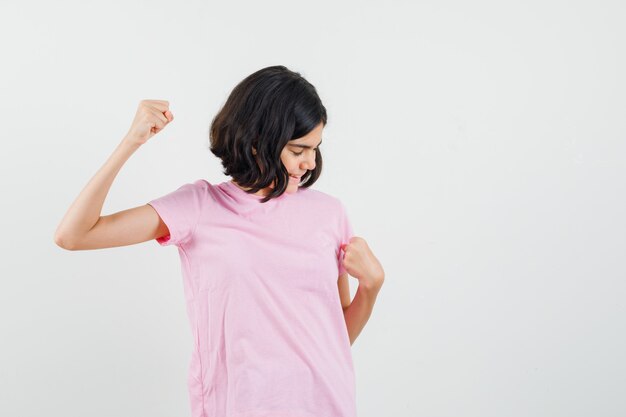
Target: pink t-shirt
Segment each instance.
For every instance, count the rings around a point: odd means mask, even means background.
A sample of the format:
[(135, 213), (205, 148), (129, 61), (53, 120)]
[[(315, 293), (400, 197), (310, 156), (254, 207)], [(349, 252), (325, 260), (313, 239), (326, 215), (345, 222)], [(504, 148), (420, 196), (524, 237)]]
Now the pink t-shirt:
[(307, 187), (261, 204), (261, 196), (249, 194), (230, 181), (214, 185), (202, 178), (149, 202), (169, 228), (171, 234), (156, 240), (161, 246), (176, 245), (180, 256), (186, 303), (194, 341), (189, 368), (188, 388), (193, 417), (356, 417), (356, 384), (350, 344), (337, 286), (338, 275), (344, 273), (342, 243), (348, 243), (353, 234), (345, 207), (339, 198)]

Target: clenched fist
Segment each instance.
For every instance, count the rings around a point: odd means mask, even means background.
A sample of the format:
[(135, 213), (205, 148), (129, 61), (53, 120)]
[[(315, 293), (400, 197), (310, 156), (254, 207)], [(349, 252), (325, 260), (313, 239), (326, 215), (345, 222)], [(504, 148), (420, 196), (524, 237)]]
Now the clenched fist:
[(135, 117), (125, 139), (137, 145), (142, 145), (153, 136), (158, 133), (175, 118), (169, 109), (169, 102), (164, 100), (141, 100), (139, 104)]
[(379, 289), (383, 282), (385, 274), (381, 264), (374, 255), (364, 239), (360, 237), (353, 236), (347, 244), (342, 244), (341, 248), (344, 252), (343, 263), (345, 268), (349, 274), (359, 280), (359, 284), (369, 289)]

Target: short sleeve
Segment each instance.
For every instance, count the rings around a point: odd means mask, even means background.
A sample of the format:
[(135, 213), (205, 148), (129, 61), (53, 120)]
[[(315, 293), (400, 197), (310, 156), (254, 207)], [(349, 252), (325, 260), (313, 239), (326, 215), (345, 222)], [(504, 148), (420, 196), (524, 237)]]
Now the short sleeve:
[(203, 180), (199, 180), (192, 183), (188, 183), (169, 193), (148, 202), (155, 210), (169, 229), (170, 234), (156, 239), (157, 242), (162, 246), (174, 245), (179, 246), (189, 242), (192, 237), (202, 209), (203, 195)]
[[(340, 237), (340, 245), (349, 243), (350, 239), (354, 235), (352, 226), (346, 209), (343, 203), (340, 203), (339, 235)], [(338, 252), (338, 263), (339, 277), (347, 272), (343, 264), (343, 260), (344, 252), (340, 248)]]

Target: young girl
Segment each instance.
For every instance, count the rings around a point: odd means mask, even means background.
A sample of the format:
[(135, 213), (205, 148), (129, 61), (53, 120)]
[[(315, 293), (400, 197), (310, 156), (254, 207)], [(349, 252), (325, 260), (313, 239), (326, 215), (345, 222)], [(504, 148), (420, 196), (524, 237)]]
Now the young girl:
[[(233, 178), (215, 185), (201, 178), (140, 206), (102, 217), (100, 213), (106, 196), (117, 173), (131, 154), (174, 119), (166, 100), (142, 100), (129, 131), (112, 155), (75, 200), (58, 227), (54, 242), (67, 250), (86, 250), (128, 245), (155, 239), (161, 246), (176, 245), (180, 255), (186, 303), (194, 341), (189, 369), (188, 386), (193, 417), (356, 417), (355, 377), (350, 347), (369, 318), (385, 272), (363, 238), (354, 236), (344, 205), (339, 199), (310, 187), (322, 173), (322, 157), (319, 149), (328, 115), (314, 87), (299, 74), (277, 65), (256, 71), (237, 85), (211, 124), (209, 150), (221, 160), (225, 174)], [(354, 299), (350, 300), (348, 274), (358, 279), (359, 286)]]

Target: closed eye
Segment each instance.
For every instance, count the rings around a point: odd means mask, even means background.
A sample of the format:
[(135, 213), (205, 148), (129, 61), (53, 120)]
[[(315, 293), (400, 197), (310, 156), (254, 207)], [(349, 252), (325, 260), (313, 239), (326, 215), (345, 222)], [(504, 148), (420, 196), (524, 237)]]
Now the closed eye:
[[(316, 147), (317, 148), (312, 148), (311, 146), (302, 144), (290, 143), (289, 146), (294, 147), (296, 147), (304, 149), (312, 149), (316, 151), (317, 151), (322, 143), (323, 140), (320, 140), (320, 141)], [(298, 153), (293, 151), (291, 152), (295, 155), (301, 155), (303, 152)]]
[[(291, 151), (292, 153), (293, 154), (299, 156), (303, 154), (305, 152), (303, 151), (299, 152), (299, 153)], [(317, 148), (313, 149), (313, 150), (317, 152), (318, 149)]]

